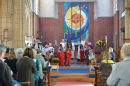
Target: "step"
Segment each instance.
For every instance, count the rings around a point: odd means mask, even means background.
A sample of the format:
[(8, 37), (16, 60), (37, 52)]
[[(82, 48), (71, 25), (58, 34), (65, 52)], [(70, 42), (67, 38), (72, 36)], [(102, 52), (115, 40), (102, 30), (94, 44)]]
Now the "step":
[(59, 78), (63, 78), (67, 77), (65, 78), (72, 77), (74, 78), (75, 77), (80, 77), (84, 78), (88, 77), (88, 74), (59, 74)]
[(87, 78), (77, 77), (70, 77), (66, 78), (64, 77), (60, 77), (58, 78), (51, 78), (51, 82), (64, 81), (82, 81), (91, 82), (95, 82), (95, 78), (91, 78), (85, 77)]
[(71, 60), (70, 63), (73, 64), (86, 64), (86, 60), (83, 62), (79, 62), (76, 60)]

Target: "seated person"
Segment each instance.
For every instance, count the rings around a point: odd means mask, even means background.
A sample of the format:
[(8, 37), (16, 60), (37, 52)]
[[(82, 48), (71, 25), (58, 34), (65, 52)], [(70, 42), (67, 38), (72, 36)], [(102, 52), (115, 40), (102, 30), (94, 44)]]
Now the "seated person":
[(109, 53), (110, 52), (112, 56), (111, 61), (112, 59), (115, 63), (115, 53), (113, 52), (113, 48), (110, 47), (109, 49)]
[(6, 65), (3, 61), (4, 55), (5, 57), (6, 47), (2, 45), (0, 45), (0, 86), (14, 86), (14, 84), (13, 79), (11, 75), (11, 71), (8, 65)]
[(41, 70), (46, 71), (47, 71), (48, 74), (49, 70), (49, 61), (46, 57), (45, 59), (45, 55), (41, 55), (44, 57), (45, 61), (46, 63), (47, 61), (46, 67)]
[(13, 72), (13, 73), (12, 77), (14, 78), (15, 81), (17, 79), (17, 75), (16, 66), (17, 58), (16, 57), (14, 48), (11, 48), (9, 52), (9, 55), (5, 61), (5, 62), (10, 68)]
[[(99, 70), (101, 70), (101, 74), (103, 85), (104, 85), (103, 77), (104, 79), (104, 77), (108, 77), (108, 66), (109, 63), (109, 75), (111, 73), (112, 69), (112, 64), (116, 63), (112, 60), (111, 59), (112, 56), (111, 55), (109, 52), (110, 51), (105, 50), (104, 52), (103, 59), (100, 64)], [(108, 63), (107, 65), (107, 53), (108, 55)]]
[(111, 86), (130, 86), (130, 71), (129, 67), (130, 63), (130, 43), (126, 43), (122, 46), (121, 51), (121, 53), (124, 59), (122, 62), (118, 63), (115, 64), (112, 68), (112, 73), (110, 75), (107, 80), (107, 84)]

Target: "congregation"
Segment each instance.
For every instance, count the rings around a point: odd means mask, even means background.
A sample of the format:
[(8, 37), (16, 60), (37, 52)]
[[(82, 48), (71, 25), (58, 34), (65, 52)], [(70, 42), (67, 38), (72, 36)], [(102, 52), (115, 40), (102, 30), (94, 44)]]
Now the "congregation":
[[(47, 70), (48, 72), (48, 68), (49, 60), (46, 60), (45, 56), (40, 54), (43, 52), (39, 49), (26, 48), (24, 51), (22, 48), (18, 48), (16, 51), (17, 54), (15, 54), (15, 49), (13, 48), (10, 49), (5, 47), (4, 45), (0, 45), (0, 70), (1, 68), (0, 72), (2, 76), (0, 76), (1, 82), (0, 81), (0, 86), (14, 86), (13, 78), (15, 80), (17, 80), (17, 82), (23, 82), (30, 81), (30, 74), (31, 74), (31, 86), (42, 86), (43, 78), (44, 74), (42, 72), (43, 70)], [(109, 51), (107, 50), (104, 51), (104, 54), (101, 61), (100, 65), (99, 70), (101, 70), (102, 83), (104, 83), (104, 78), (107, 77), (108, 77), (108, 78), (107, 80), (107, 84), (111, 86), (111, 85), (113, 86), (117, 85), (118, 86), (128, 86), (129, 82), (129, 78), (130, 74), (129, 73), (130, 71), (127, 66), (130, 65), (129, 59), (130, 53), (129, 55), (130, 47), (130, 43), (125, 43), (127, 44), (124, 44), (121, 50), (122, 55), (124, 59), (118, 63), (113, 62), (115, 61), (113, 57), (113, 60), (111, 59), (113, 54), (110, 53), (112, 48), (109, 49)], [(72, 55), (70, 52), (70, 47), (69, 50), (66, 55), (70, 58), (71, 54)], [(109, 65), (109, 73), (110, 75), (109, 78), (107, 73), (108, 69), (107, 62)], [(62, 48), (61, 50), (61, 58), (63, 53), (64, 56), (64, 54)], [(107, 60), (107, 54), (108, 56), (108, 63)], [(62, 66), (64, 62), (63, 63), (61, 59)], [(31, 59), (33, 59), (32, 62), (31, 64)], [(30, 69), (31, 69), (31, 73), (30, 73)], [(31, 65), (32, 66), (32, 70), (31, 67)], [(8, 83), (5, 82), (9, 81), (8, 82)], [(125, 75), (124, 73), (125, 71)], [(67, 60), (68, 62), (68, 59)]]

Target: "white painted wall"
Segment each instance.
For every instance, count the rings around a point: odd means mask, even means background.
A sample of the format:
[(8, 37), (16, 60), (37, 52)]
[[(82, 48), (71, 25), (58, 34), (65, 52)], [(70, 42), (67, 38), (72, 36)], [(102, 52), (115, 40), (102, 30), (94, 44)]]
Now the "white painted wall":
[(38, 16), (43, 17), (50, 17), (54, 18), (55, 16), (55, 1), (53, 0), (40, 0), (40, 7), (39, 5), (40, 9), (40, 15)]
[(113, 15), (113, 0), (98, 0), (98, 4), (99, 10), (98, 8), (99, 12), (99, 16), (97, 17), (112, 17)]

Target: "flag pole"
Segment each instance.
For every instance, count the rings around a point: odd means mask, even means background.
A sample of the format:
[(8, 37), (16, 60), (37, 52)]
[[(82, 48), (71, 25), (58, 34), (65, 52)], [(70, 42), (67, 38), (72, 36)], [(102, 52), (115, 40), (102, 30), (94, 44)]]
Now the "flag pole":
[(108, 77), (109, 75), (109, 69), (108, 58), (108, 52), (107, 41), (107, 36), (105, 36), (106, 41), (106, 45), (107, 57), (107, 61), (108, 73)]

